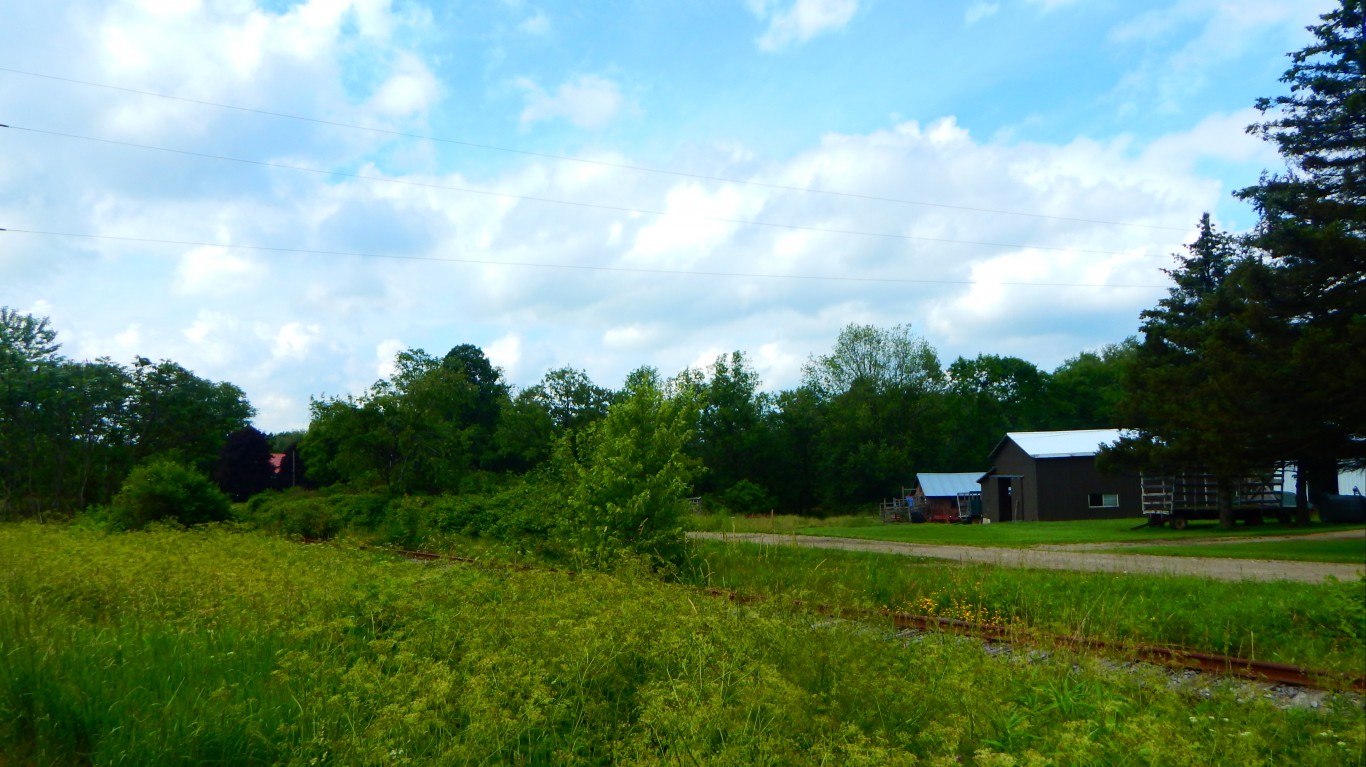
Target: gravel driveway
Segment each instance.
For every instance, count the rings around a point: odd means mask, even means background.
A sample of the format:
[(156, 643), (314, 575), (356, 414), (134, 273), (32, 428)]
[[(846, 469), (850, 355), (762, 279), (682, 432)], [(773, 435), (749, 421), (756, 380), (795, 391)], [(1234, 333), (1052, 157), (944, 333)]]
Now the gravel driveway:
[[(1361, 565), (1334, 563), (1117, 554), (1105, 552), (1105, 544), (1084, 544), (1086, 550), (1056, 547), (1016, 548), (921, 544), (806, 535), (691, 532), (690, 538), (885, 553), (1015, 567), (1121, 573), (1143, 573), (1199, 576), (1228, 581), (1255, 580), (1261, 581), (1284, 580), (1317, 583), (1330, 576), (1343, 580), (1356, 580), (1366, 568)], [(1322, 535), (1366, 539), (1366, 530)], [(1310, 534), (1296, 539), (1311, 539), (1317, 535)]]

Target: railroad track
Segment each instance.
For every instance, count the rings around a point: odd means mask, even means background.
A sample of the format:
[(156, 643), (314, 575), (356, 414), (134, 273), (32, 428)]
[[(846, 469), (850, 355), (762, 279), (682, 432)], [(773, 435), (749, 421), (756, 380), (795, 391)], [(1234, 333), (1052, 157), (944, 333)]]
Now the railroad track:
[[(994, 643), (1068, 648), (1205, 673), (1321, 690), (1366, 693), (1366, 677), (1336, 672), (1158, 645), (1134, 644), (1085, 637), (1027, 632), (1018, 627), (972, 622), (938, 616), (922, 615), (883, 609), (860, 608), (809, 603), (791, 599), (790, 606), (832, 617), (869, 622), (890, 621), (895, 628), (952, 633)], [(448, 561), (480, 565), (489, 564), (479, 559), (417, 550), (401, 550), (361, 546), (365, 549), (393, 554), (417, 561)], [(769, 598), (759, 595), (749, 595), (718, 588), (705, 588), (701, 593), (740, 604), (768, 602)], [(512, 566), (520, 571), (537, 569), (573, 575), (573, 570)], [(303, 538), (303, 543), (322, 544), (326, 540)]]

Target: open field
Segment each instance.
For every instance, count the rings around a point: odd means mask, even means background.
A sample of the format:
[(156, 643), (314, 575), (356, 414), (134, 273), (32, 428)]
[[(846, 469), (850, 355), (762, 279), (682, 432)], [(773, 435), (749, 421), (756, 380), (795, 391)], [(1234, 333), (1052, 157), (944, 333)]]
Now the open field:
[[(1186, 530), (1177, 532), (1165, 527), (1142, 527), (1143, 519), (1124, 519), (971, 525), (919, 524), (872, 524), (865, 526), (809, 526), (796, 528), (795, 532), (803, 534), (932, 544), (1021, 547), (1050, 544), (1113, 543), (1176, 543), (1215, 538), (1252, 538), (1362, 529), (1362, 525), (1328, 525), (1317, 523), (1304, 527), (1269, 524), (1255, 526), (1237, 525), (1233, 530), (1222, 530), (1215, 522), (1191, 522)], [(740, 532), (768, 532), (761, 529)]]
[[(1359, 702), (1333, 698), (1317, 710), (1280, 709), (1234, 685), (1212, 684), (1206, 697), (1169, 690), (1165, 675), (1141, 669), (1117, 670), (1065, 653), (1014, 662), (992, 657), (979, 643), (940, 636), (896, 641), (884, 627), (820, 619), (776, 605), (740, 607), (640, 573), (570, 575), (443, 563), (421, 564), (343, 547), (304, 546), (255, 534), (159, 531), (114, 535), (70, 528), (0, 525), (0, 764), (689, 764), (1010, 765), (1032, 763), (1117, 765), (1360, 764), (1366, 737)], [(1312, 620), (1299, 626), (1306, 634), (1325, 630)]]
[(1366, 564), (1366, 539), (1353, 539), (1256, 541), (1243, 543), (1228, 543), (1197, 545), (1172, 545), (1128, 547), (1116, 550), (1124, 553), (1175, 556), (1331, 562), (1354, 564)]

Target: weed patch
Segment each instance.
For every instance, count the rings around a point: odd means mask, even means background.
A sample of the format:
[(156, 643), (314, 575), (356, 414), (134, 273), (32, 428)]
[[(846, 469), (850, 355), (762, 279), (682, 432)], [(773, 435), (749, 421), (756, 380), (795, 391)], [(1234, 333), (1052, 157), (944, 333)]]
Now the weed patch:
[(1191, 765), (1359, 762), (1366, 741), (1359, 706), (1345, 702), (1317, 711), (1285, 711), (1220, 688), (1201, 700), (1075, 659), (1019, 664), (991, 659), (978, 644), (935, 635), (904, 646), (884, 630), (765, 605), (737, 606), (643, 576), (481, 569), (450, 563), (417, 563), (343, 547), (308, 546), (222, 529), (109, 534), (87, 529), (0, 525), (0, 754), (17, 763), (262, 764), (820, 764), (933, 765), (1030, 763)]

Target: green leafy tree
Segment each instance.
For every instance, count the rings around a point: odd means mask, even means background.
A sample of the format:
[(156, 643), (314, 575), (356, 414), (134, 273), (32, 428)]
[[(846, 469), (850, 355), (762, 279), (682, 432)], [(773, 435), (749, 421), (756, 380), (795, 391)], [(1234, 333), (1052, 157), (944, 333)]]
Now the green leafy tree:
[(859, 382), (877, 392), (927, 392), (937, 390), (942, 382), (942, 371), (937, 354), (931, 346), (913, 333), (909, 325), (880, 328), (870, 325), (850, 324), (841, 331), (830, 354), (814, 356), (803, 366), (803, 384), (824, 398), (832, 398), (850, 390)]
[(1125, 391), (1125, 378), (1137, 351), (1139, 341), (1132, 337), (1120, 343), (1107, 345), (1097, 352), (1087, 351), (1068, 359), (1050, 374), (1049, 393), (1051, 422), (1048, 428), (1058, 430), (1113, 428), (1123, 425), (1121, 406)]
[(156, 455), (174, 456), (206, 473), (212, 470), (228, 434), (247, 425), (255, 411), (240, 388), (230, 383), (202, 379), (178, 364), (168, 360), (154, 363), (146, 358), (138, 357), (131, 372), (128, 428), (134, 461), (142, 461)]
[(803, 514), (812, 511), (818, 503), (820, 495), (817, 471), (819, 448), (817, 440), (821, 431), (823, 419), (822, 404), (816, 393), (805, 387), (779, 392), (774, 399), (773, 407), (765, 413), (765, 425), (761, 433), (762, 441), (756, 452), (759, 459), (754, 470), (760, 484), (771, 492), (779, 508)]
[(457, 491), (463, 480), (479, 467), (480, 449), (488, 434), (477, 413), (479, 391), (470, 381), (463, 367), (432, 357), (419, 348), (398, 353), (395, 359), (395, 375), (377, 383), (362, 397), (333, 398), (312, 402), (309, 432), (301, 447), (313, 478), (323, 484), (342, 482), (378, 484), (395, 493)]
[(477, 468), (492, 468), (499, 458), (495, 443), (495, 434), (504, 405), (509, 401), (510, 387), (503, 381), (501, 372), (487, 358), (480, 348), (471, 344), (461, 344), (451, 349), (441, 361), (441, 368), (448, 373), (460, 373), (472, 390), (472, 395), (461, 406), (461, 410), (455, 419), (468, 429), (464, 435), (468, 443), (467, 449)]
[(111, 503), (110, 509), (113, 522), (124, 529), (139, 529), (154, 521), (173, 520), (187, 526), (229, 519), (230, 513), (229, 500), (209, 479), (192, 468), (168, 459), (160, 458), (138, 467), (129, 474), (122, 487)]
[(869, 326), (851, 325), (842, 330), (830, 355), (813, 356), (803, 368), (803, 387), (815, 394), (821, 409), (816, 444), (817, 489), (822, 504), (833, 508), (872, 502), (909, 483), (917, 469), (935, 468), (940, 456), (942, 410), (937, 405), (943, 386), (943, 372), (934, 349), (903, 325), (885, 329)]
[(568, 431), (576, 430), (605, 417), (613, 398), (612, 392), (593, 383), (586, 373), (569, 367), (549, 371), (537, 384), (518, 392), (505, 407), (494, 439), (506, 464), (515, 469), (527, 469), (538, 465), (548, 458), (555, 442)]
[(686, 540), (680, 521), (697, 467), (683, 451), (695, 425), (696, 404), (685, 400), (666, 397), (657, 375), (651, 369), (634, 373), (622, 398), (612, 406), (607, 417), (564, 439), (557, 453), (557, 464), (569, 487), (560, 534), (573, 545), (586, 564), (597, 567), (609, 566), (625, 553), (641, 556), (658, 566), (675, 566), (684, 558)]
[(579, 428), (606, 416), (613, 400), (612, 391), (595, 384), (585, 372), (568, 367), (549, 371), (537, 386), (537, 396), (543, 404), (557, 430), (564, 431)]
[(0, 364), (8, 366), (13, 365), (29, 365), (42, 361), (55, 361), (61, 344), (56, 343), (56, 332), (51, 328), (49, 318), (29, 315), (7, 307), (0, 307)]
[(949, 366), (947, 373), (948, 383), (942, 397), (944, 433), (941, 466), (964, 470), (985, 469), (984, 462), (991, 449), (1006, 432), (1047, 428), (1050, 422), (1049, 375), (1028, 361), (1015, 357), (983, 354), (971, 359), (960, 357)]
[(700, 407), (696, 453), (708, 470), (698, 481), (699, 490), (709, 493), (731, 488), (741, 481), (753, 482), (758, 476), (757, 465), (762, 459), (760, 449), (765, 440), (763, 431), (766, 400), (759, 390), (760, 378), (743, 352), (736, 351), (718, 357), (711, 367), (709, 376), (698, 392)]

